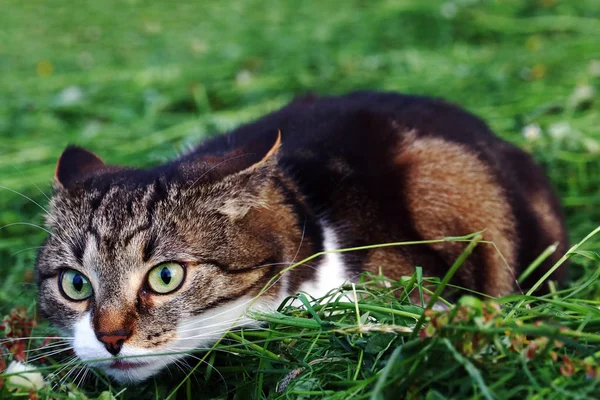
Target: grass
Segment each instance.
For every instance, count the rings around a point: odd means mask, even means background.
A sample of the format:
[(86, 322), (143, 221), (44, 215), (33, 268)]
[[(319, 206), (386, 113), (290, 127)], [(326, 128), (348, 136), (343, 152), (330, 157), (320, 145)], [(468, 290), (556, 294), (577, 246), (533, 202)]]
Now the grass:
[[(340, 93), (358, 89), (392, 90), (445, 97), (482, 116), (499, 135), (531, 152), (547, 170), (563, 202), (572, 243), (579, 243), (600, 225), (600, 111), (597, 92), (600, 87), (600, 5), (595, 1), (421, 1), (341, 2), (243, 1), (205, 2), (87, 1), (73, 7), (57, 0), (20, 2), (9, 0), (0, 3), (0, 281), (0, 317), (21, 306), (3, 324), (22, 327), (36, 311), (32, 269), (37, 248), (47, 233), (40, 229), (56, 159), (68, 142), (88, 147), (110, 162), (144, 167), (164, 160), (203, 138), (255, 118), (308, 91)], [(359, 284), (331, 294), (332, 301), (304, 298), (306, 310), (282, 306), (277, 314), (255, 316), (268, 322), (265, 330), (228, 333), (213, 351), (196, 353), (203, 361), (189, 377), (176, 369), (140, 387), (120, 388), (96, 372), (88, 373), (84, 385), (82, 369), (66, 367), (53, 382), (62, 384), (38, 391), (39, 398), (167, 398), (225, 397), (242, 398), (504, 398), (589, 398), (598, 392), (597, 366), (600, 347), (600, 236), (595, 235), (569, 255), (571, 281), (542, 298), (524, 294), (484, 301), (466, 296), (447, 312), (424, 311), (426, 304), (414, 305), (397, 293), (428, 290), (432, 280), (419, 274), (394, 283), (380, 276), (365, 276)], [(52, 356), (39, 365), (46, 378), (66, 363), (65, 358)], [(5, 383), (0, 398), (31, 396), (28, 391), (9, 391)], [(356, 292), (361, 301), (351, 303), (334, 300), (348, 292)], [(43, 323), (32, 332), (45, 336), (48, 328)], [(2, 341), (5, 362), (14, 357)], [(34, 350), (42, 341), (27, 343)]]

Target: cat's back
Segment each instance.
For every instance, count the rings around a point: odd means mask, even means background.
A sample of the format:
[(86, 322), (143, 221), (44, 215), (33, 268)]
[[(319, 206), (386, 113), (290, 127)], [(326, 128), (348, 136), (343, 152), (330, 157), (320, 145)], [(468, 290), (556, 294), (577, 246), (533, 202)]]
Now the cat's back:
[[(566, 250), (567, 240), (559, 203), (544, 172), (526, 153), (495, 136), (484, 122), (470, 113), (443, 100), (392, 93), (357, 92), (345, 96), (335, 97), (308, 96), (297, 99), (282, 109), (202, 145), (195, 154), (225, 153), (235, 148), (251, 148), (258, 145), (270, 146), (278, 130), (282, 136), (282, 150), (279, 162), (285, 172), (296, 184), (316, 214), (323, 216), (335, 232), (337, 247), (352, 247), (379, 243), (436, 239), (484, 231), (484, 240), (494, 244), (482, 244), (458, 273), (456, 283), (489, 294), (498, 295), (510, 292), (519, 273), (550, 245), (559, 243), (558, 251), (541, 266), (531, 279), (536, 279)], [(442, 276), (464, 248), (464, 243), (445, 243), (370, 250), (344, 255), (345, 262), (352, 271), (369, 270), (376, 273), (382, 266), (390, 278), (410, 275), (417, 264), (423, 267), (427, 275)]]
[(443, 100), (429, 97), (405, 95), (391, 92), (355, 92), (347, 95), (322, 97), (314, 95), (308, 95), (297, 98), (284, 107), (251, 123), (243, 125), (224, 136), (220, 136), (202, 144), (198, 149), (198, 153), (221, 153), (262, 140), (270, 142), (274, 131), (280, 130), (284, 138), (283, 147), (287, 152), (297, 150), (310, 150), (320, 154), (325, 154), (325, 150), (335, 153), (353, 152), (356, 141), (362, 141), (363, 150), (372, 141), (374, 149), (387, 140), (395, 141), (402, 132), (396, 128), (419, 128), (419, 131), (443, 135), (446, 139), (461, 142), (487, 142), (495, 139), (482, 121), (458, 107)]

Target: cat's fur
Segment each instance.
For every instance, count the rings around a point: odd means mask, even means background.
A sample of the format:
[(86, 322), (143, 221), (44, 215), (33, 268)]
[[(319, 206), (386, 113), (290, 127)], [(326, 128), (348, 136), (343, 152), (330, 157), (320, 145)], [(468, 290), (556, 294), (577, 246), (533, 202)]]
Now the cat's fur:
[[(304, 97), (257, 121), (200, 144), (195, 150), (169, 163), (148, 170), (106, 165), (96, 155), (72, 146), (62, 154), (56, 168), (56, 192), (51, 202), (50, 235), (40, 252), (37, 265), (41, 310), (52, 322), (74, 337), (75, 352), (82, 360), (109, 359), (95, 363), (118, 381), (139, 381), (153, 375), (175, 359), (155, 354), (207, 346), (235, 322), (237, 326), (255, 324), (243, 314), (251, 301), (280, 270), (319, 251), (381, 243), (444, 238), (484, 230), (483, 239), (494, 242), (501, 255), (490, 244), (480, 244), (458, 272), (453, 283), (497, 297), (514, 291), (515, 276), (551, 244), (558, 242), (558, 250), (544, 262), (532, 279), (539, 277), (566, 249), (565, 227), (558, 202), (541, 168), (524, 152), (495, 136), (482, 121), (457, 107), (441, 100), (388, 93), (358, 93), (340, 97)], [(442, 276), (466, 245), (457, 241), (434, 244), (392, 247), (323, 256), (288, 272), (252, 305), (264, 309), (276, 307), (283, 298), (302, 289), (317, 297), (365, 271), (380, 271), (392, 279), (412, 274), (415, 266), (422, 266), (425, 276)], [(184, 264), (187, 277), (179, 290), (169, 295), (152, 294), (144, 280), (149, 269), (167, 260)], [(75, 269), (90, 279), (94, 293), (88, 301), (67, 301), (58, 290), (58, 274), (65, 268)], [(154, 355), (133, 360), (144, 364), (124, 370), (116, 368), (106, 348), (95, 336), (117, 334), (124, 338), (119, 356)]]

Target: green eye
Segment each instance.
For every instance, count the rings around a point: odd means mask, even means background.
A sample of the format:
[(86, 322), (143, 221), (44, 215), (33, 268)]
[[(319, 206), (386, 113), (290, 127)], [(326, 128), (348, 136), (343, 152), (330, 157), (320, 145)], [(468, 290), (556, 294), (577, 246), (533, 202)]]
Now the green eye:
[(174, 291), (178, 289), (182, 283), (185, 277), (185, 271), (182, 265), (177, 263), (169, 262), (167, 263), (161, 264), (151, 270), (148, 276), (148, 286), (155, 292), (161, 294), (166, 294)]
[(80, 301), (89, 298), (92, 294), (92, 287), (88, 279), (80, 273), (74, 270), (69, 269), (62, 272), (59, 281), (60, 288), (63, 296), (72, 301)]

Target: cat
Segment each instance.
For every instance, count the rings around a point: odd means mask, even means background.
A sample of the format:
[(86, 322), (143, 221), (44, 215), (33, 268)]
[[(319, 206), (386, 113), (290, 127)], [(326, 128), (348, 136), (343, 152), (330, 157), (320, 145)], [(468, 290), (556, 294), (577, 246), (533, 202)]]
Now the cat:
[[(36, 273), (42, 314), (71, 338), (76, 356), (100, 368), (119, 383), (138, 382), (150, 378), (183, 355), (159, 356), (168, 352), (183, 352), (213, 344), (230, 326), (258, 326), (245, 312), (255, 297), (270, 281), (271, 285), (252, 305), (255, 309), (275, 309), (285, 297), (303, 290), (316, 298), (369, 270), (396, 279), (413, 274), (415, 266), (421, 266), (425, 276), (442, 276), (466, 246), (463, 242), (452, 242), (380, 248), (346, 253), (329, 253), (285, 273), (280, 279), (272, 281), (282, 269), (315, 253), (364, 245), (443, 238), (483, 231), (483, 238), (497, 245), (480, 244), (457, 272), (452, 283), (493, 297), (513, 293), (517, 275), (550, 245), (558, 242), (558, 249), (542, 264), (524, 285), (533, 283), (566, 251), (567, 241), (561, 207), (542, 169), (525, 152), (495, 136), (482, 120), (456, 106), (439, 99), (390, 93), (358, 92), (338, 97), (305, 96), (256, 121), (206, 141), (179, 158), (153, 168), (141, 169), (105, 164), (97, 155), (78, 147), (67, 147), (58, 160), (48, 222), (51, 233), (38, 254)], [(551, 278), (563, 280), (564, 271), (558, 269)]]

